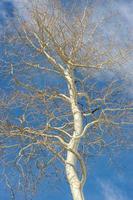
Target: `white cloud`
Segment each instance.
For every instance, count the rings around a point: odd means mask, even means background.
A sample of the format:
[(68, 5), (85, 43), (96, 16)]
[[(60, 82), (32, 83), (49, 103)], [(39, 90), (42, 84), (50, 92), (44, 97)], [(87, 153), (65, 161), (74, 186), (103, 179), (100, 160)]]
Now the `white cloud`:
[(133, 6), (133, 2), (128, 3), (127, 4), (125, 3), (121, 4), (118, 6), (119, 10), (119, 11), (123, 17), (127, 20), (128, 23), (130, 23), (130, 25), (133, 25), (133, 14), (132, 10)]
[(124, 192), (122, 191), (111, 183), (111, 182), (104, 181), (100, 181), (100, 186), (102, 190), (102, 195), (103, 193), (104, 200), (129, 200), (128, 197), (124, 196), (126, 195), (122, 193)]

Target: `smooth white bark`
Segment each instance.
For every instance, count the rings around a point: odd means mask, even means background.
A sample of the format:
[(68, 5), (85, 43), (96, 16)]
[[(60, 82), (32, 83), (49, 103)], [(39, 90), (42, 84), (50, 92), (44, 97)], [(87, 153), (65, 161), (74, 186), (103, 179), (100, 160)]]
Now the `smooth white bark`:
[[(83, 126), (82, 119), (82, 115), (79, 108), (78, 109), (77, 100), (77, 94), (73, 76), (72, 72), (70, 70), (66, 71), (65, 76), (68, 82), (68, 87), (70, 96), (71, 108), (73, 114), (74, 122), (74, 131), (72, 139), (71, 138), (69, 145), (67, 146), (75, 152), (77, 153), (80, 140), (80, 137), (76, 138), (74, 137), (80, 136), (82, 133), (82, 124)], [(79, 178), (76, 170), (77, 158), (75, 154), (69, 151), (67, 152), (66, 167), (66, 174), (68, 182), (69, 183), (73, 199), (74, 200), (84, 200), (84, 198), (82, 190), (82, 184)]]

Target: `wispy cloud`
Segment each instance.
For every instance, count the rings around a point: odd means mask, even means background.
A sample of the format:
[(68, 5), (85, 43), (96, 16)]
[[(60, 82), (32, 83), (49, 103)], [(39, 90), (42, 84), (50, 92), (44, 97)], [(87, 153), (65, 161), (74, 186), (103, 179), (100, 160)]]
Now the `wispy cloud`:
[(133, 14), (132, 10), (133, 6), (133, 2), (128, 2), (130, 3), (123, 3), (118, 5), (119, 12), (120, 12), (122, 16), (126, 19), (129, 24), (133, 26)]
[(104, 198), (104, 200), (129, 200), (127, 196), (124, 194), (123, 195), (123, 191), (121, 191), (118, 187), (114, 186), (111, 182), (105, 181), (100, 181), (100, 186), (102, 190), (102, 194)]

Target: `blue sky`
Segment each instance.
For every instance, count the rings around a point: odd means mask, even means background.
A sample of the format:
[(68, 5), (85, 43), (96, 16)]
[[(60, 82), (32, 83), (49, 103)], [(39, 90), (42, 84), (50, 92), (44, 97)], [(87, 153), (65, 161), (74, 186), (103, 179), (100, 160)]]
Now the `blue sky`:
[[(133, 188), (132, 190), (133, 183), (133, 158), (132, 151), (127, 151), (129, 152), (124, 152), (117, 156), (111, 161), (111, 160), (104, 157), (90, 158), (88, 165), (88, 179), (84, 189), (86, 200), (133, 200)], [(70, 193), (69, 189), (64, 180), (60, 181), (61, 180), (57, 181), (56, 185), (52, 184), (46, 184), (44, 179), (40, 185), (37, 192), (33, 198), (33, 200), (62, 200), (60, 199), (66, 200), (71, 199)], [(25, 2), (27, 3), (26, 0), (22, 1), (20, 0), (0, 0), (0, 27), (3, 28), (6, 24), (7, 18), (15, 20), (14, 15), (14, 9), (20, 9), (21, 5)], [(121, 13), (124, 21), (125, 19), (125, 24), (131, 29), (133, 34), (133, 11), (132, 13), (133, 6), (133, 0), (119, 0), (113, 4)], [(9, 200), (10, 198), (8, 189), (0, 182), (0, 200)], [(100, 7), (100, 9), (107, 9), (108, 5), (107, 1), (101, 0), (103, 2), (103, 6)], [(129, 65), (125, 69), (130, 71), (129, 79), (132, 79), (132, 73), (133, 71)], [(63, 4), (65, 7), (69, 3), (64, 0)], [(129, 88), (129, 95), (132, 95), (132, 88)], [(17, 195), (17, 199), (21, 200), (21, 194)]]

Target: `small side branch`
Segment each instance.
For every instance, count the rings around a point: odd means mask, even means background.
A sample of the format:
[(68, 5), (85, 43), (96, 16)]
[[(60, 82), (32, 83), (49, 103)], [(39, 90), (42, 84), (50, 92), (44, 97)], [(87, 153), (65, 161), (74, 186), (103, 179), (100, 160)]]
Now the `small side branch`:
[(75, 139), (77, 139), (83, 137), (86, 133), (88, 129), (89, 128), (95, 124), (97, 124), (99, 121), (99, 119), (97, 119), (87, 124), (84, 128), (81, 134), (80, 135), (75, 137)]

